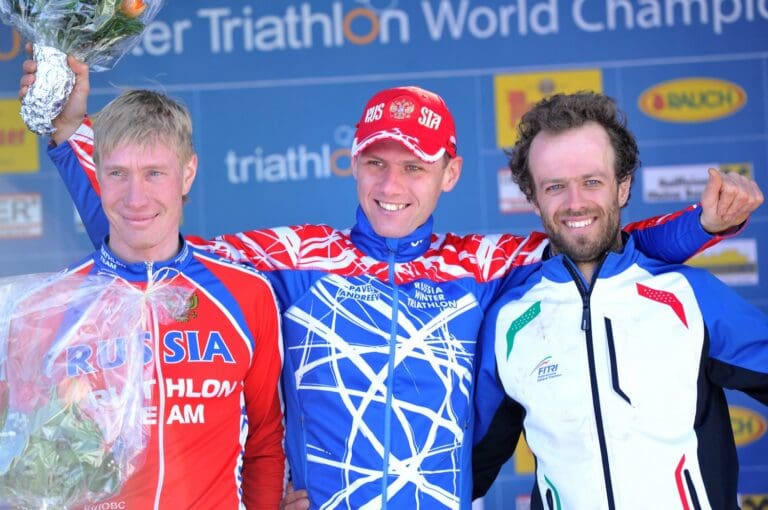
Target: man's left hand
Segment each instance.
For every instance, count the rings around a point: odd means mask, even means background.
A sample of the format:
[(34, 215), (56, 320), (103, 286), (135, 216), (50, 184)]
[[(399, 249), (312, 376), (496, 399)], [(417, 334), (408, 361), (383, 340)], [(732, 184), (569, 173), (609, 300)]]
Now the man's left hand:
[(702, 212), (700, 220), (704, 229), (711, 234), (720, 234), (745, 222), (751, 213), (757, 209), (764, 201), (764, 195), (753, 180), (734, 172), (723, 173), (710, 167), (708, 181), (701, 197)]

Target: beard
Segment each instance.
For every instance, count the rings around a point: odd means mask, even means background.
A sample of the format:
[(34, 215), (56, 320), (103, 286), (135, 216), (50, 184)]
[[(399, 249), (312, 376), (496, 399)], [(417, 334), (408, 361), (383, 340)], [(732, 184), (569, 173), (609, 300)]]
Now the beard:
[(575, 231), (564, 226), (558, 217), (565, 216), (583, 215), (585, 211), (566, 211), (561, 214), (556, 214), (554, 221), (549, 218), (541, 217), (545, 231), (549, 237), (553, 252), (565, 254), (576, 263), (588, 263), (600, 261), (607, 252), (618, 249), (622, 246), (621, 232), (619, 227), (620, 219), (618, 204), (614, 204), (604, 215), (598, 210), (596, 222), (599, 223), (599, 229), (589, 234), (579, 234)]

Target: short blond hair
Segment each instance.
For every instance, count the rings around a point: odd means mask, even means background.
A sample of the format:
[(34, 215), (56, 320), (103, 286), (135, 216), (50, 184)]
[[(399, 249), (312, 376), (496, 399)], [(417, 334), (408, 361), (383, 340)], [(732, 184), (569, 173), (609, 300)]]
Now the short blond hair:
[(122, 144), (134, 144), (140, 147), (145, 147), (160, 143), (164, 143), (175, 151), (182, 165), (186, 164), (195, 154), (192, 138), (192, 121), (188, 109), (180, 102), (162, 93), (143, 89), (125, 91), (112, 101), (98, 113), (93, 116), (94, 146), (94, 161), (98, 169), (101, 156), (110, 153)]

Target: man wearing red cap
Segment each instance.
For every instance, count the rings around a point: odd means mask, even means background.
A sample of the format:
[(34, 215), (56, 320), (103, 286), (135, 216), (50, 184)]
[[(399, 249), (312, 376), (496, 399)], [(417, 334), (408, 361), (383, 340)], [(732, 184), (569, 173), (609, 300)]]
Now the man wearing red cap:
[(354, 160), (352, 171), (357, 183), (358, 196), (363, 212), (377, 234), (386, 238), (404, 238), (429, 221), (441, 193), (452, 190), (458, 181), (461, 171), (462, 159), (457, 157), (455, 129), (453, 119), (443, 100), (434, 93), (415, 87), (399, 87), (381, 91), (370, 100), (358, 124), (351, 153)]
[[(283, 383), (286, 418), (286, 450), (295, 491), (283, 501), (290, 508), (363, 508), (470, 508), (472, 497), (472, 450), (475, 419), (473, 407), (476, 339), (483, 316), (511, 267), (537, 260), (546, 242), (542, 233), (527, 237), (436, 234), (432, 231), (434, 209), (440, 194), (456, 186), (463, 161), (457, 154), (454, 121), (443, 100), (434, 93), (415, 87), (399, 87), (378, 92), (367, 104), (361, 117), (351, 153), (360, 204), (355, 225), (345, 231), (317, 224), (258, 230), (193, 242), (238, 261), (247, 262), (266, 272), (282, 304), (285, 353)], [(745, 196), (738, 176), (710, 183), (699, 207), (642, 224), (645, 229), (631, 229), (638, 243), (655, 256), (680, 261), (717, 239), (704, 231), (719, 232), (743, 222), (756, 204)], [(99, 239), (99, 200), (87, 177), (90, 127), (80, 124), (86, 107), (80, 91), (87, 91), (87, 71), (80, 71), (74, 97), (56, 121), (54, 141), (60, 144), (49, 151), (69, 188), (92, 239)], [(34, 64), (24, 63), (27, 73), (34, 73)], [(33, 78), (22, 79), (22, 92)]]

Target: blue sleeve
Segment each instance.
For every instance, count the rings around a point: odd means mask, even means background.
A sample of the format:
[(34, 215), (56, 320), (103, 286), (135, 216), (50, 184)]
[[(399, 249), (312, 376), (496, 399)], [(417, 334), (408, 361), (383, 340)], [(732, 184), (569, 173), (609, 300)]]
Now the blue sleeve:
[(701, 209), (697, 206), (692, 206), (684, 210), (673, 214), (629, 224), (624, 230), (629, 232), (639, 250), (649, 257), (666, 262), (675, 264), (684, 262), (700, 251), (718, 242), (720, 238), (705, 231), (700, 222)]
[(493, 307), (485, 316), (477, 342), (475, 364), (476, 362), (476, 379), (474, 387), (475, 394), (474, 398), (475, 418), (473, 443), (477, 444), (487, 433), (493, 417), (500, 406), (506, 395), (499, 379), (496, 374), (495, 345), (494, 347), (496, 317), (497, 312), (493, 311), (498, 307)]
[(84, 224), (87, 233), (94, 247), (98, 248), (109, 231), (108, 222), (103, 210), (100, 197), (94, 188), (69, 143), (63, 143), (57, 146), (48, 146), (48, 154), (61, 176), (67, 189)]
[(713, 276), (703, 271), (691, 269), (687, 275), (695, 290), (708, 335), (708, 375), (713, 382), (721, 387), (742, 391), (768, 406), (768, 317), (756, 307), (746, 301), (733, 290)]
[(477, 345), (474, 396), (473, 450), (472, 455), (473, 499), (484, 496), (492, 485), (502, 467), (512, 456), (523, 429), (524, 410), (520, 405), (508, 398), (497, 375), (495, 353), (495, 326), (498, 307), (494, 305), (486, 316), (482, 326)]
[(277, 296), (281, 311), (285, 311), (291, 306), (301, 300), (313, 286), (315, 281), (323, 278), (327, 273), (317, 270), (295, 269), (261, 271), (267, 278), (270, 282)]

